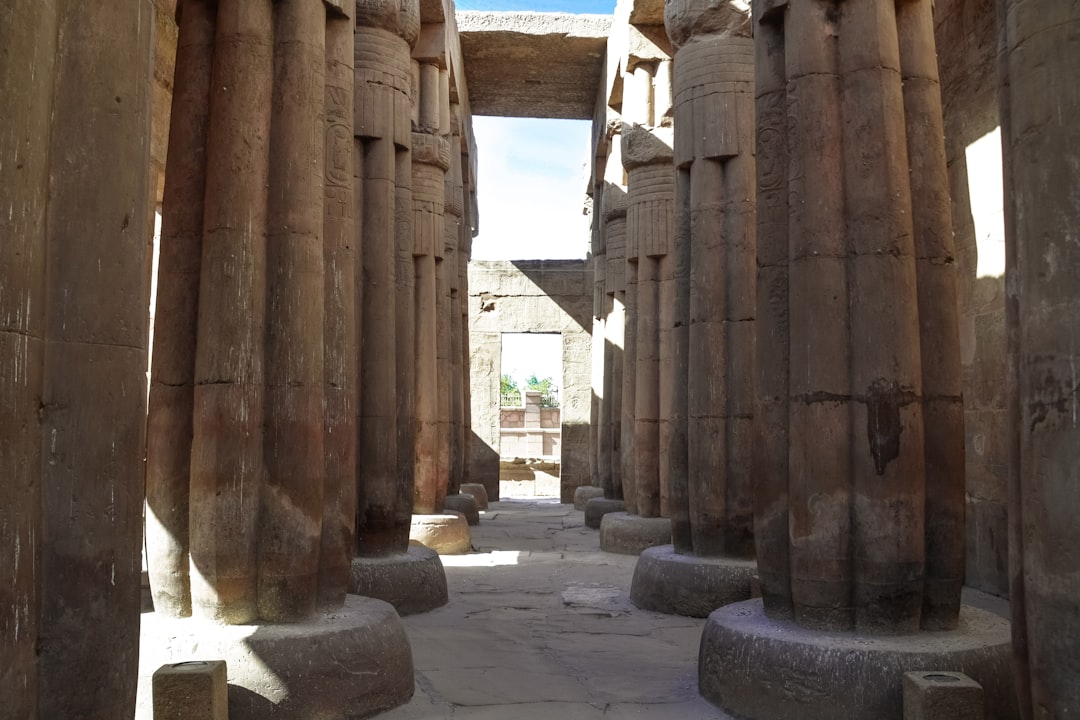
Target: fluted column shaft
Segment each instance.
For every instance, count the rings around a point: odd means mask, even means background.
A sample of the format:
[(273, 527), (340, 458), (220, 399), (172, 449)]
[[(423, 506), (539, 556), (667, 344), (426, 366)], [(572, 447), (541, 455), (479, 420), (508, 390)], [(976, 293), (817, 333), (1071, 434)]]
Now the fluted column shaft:
[(678, 196), (680, 224), (676, 266), (683, 294), (677, 306), (686, 308), (676, 324), (687, 331), (670, 344), (685, 361), (677, 374), (684, 404), (671, 412), (686, 419), (685, 447), (670, 449), (666, 456), (676, 461), (685, 453), (685, 472), (674, 478), (683, 507), (673, 517), (673, 531), (682, 547), (699, 555), (750, 556), (753, 552), (752, 523), (752, 451), (755, 288), (753, 47), (747, 14), (734, 5), (720, 4), (707, 8), (691, 0), (669, 2), (665, 9), (666, 28), (677, 49), (675, 59), (675, 160), (679, 173)]
[[(942, 134), (926, 128), (940, 122), (940, 101), (934, 64), (929, 2), (893, 3), (880, 0), (848, 7), (839, 16), (820, 0), (791, 0), (785, 8), (756, 4), (759, 223), (758, 366), (762, 451), (786, 431), (789, 449), (786, 468), (759, 455), (755, 485), (759, 568), (767, 611), (778, 616), (790, 613), (803, 626), (890, 633), (947, 627), (956, 624), (962, 571), (963, 439), (955, 297), (949, 217), (940, 204), (947, 195)], [(774, 372), (787, 379), (787, 395), (778, 398), (779, 384)]]
[(1001, 125), (1005, 167), (1007, 328), (1009, 344), (1008, 385), (1010, 408), (1010, 560), (1013, 649), (1022, 715), (1026, 718), (1066, 718), (1080, 706), (1080, 687), (1076, 681), (1080, 650), (1075, 642), (1078, 551), (1080, 544), (1075, 512), (1080, 505), (1076, 385), (1077, 339), (1080, 334), (1080, 290), (1076, 270), (1080, 262), (1075, 235), (1080, 219), (1075, 161), (1080, 155), (1080, 134), (1075, 121), (1080, 105), (1074, 70), (1080, 61), (1080, 10), (1075, 3), (1055, 0), (1000, 0), (998, 6)]
[(413, 284), (411, 218), (411, 159), (412, 73), (410, 51), (419, 33), (419, 8), (417, 2), (407, 2), (400, 8), (365, 0), (358, 3), (355, 36), (355, 135), (358, 141), (359, 228), (363, 259), (358, 462), (359, 466), (356, 553), (363, 556), (379, 556), (406, 551), (412, 510), (413, 483), (411, 439), (413, 326), (412, 304)]

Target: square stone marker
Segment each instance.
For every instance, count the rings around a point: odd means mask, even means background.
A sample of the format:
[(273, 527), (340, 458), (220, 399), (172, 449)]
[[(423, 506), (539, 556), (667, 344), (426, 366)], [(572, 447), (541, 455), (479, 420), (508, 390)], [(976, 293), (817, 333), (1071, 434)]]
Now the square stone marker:
[(228, 720), (227, 675), (226, 661), (193, 661), (164, 665), (154, 672), (152, 682), (154, 720)]
[(904, 720), (984, 720), (982, 686), (964, 673), (940, 671), (905, 672), (903, 679), (903, 698)]

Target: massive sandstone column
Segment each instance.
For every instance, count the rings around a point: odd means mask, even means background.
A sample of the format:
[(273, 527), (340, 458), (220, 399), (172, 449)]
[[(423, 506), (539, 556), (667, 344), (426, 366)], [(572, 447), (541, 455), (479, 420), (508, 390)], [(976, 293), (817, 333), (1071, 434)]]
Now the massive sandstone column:
[(664, 397), (670, 428), (662, 456), (671, 481), (673, 545), (646, 550), (637, 566), (631, 593), (637, 605), (661, 611), (704, 616), (720, 605), (749, 598), (752, 563), (738, 560), (753, 557), (751, 473), (755, 284), (753, 120), (753, 51), (748, 12), (737, 3), (708, 4), (700, 0), (673, 0), (665, 6), (666, 29), (675, 47), (675, 155), (678, 211), (673, 256), (676, 295), (667, 301), (675, 316), (665, 324), (669, 337), (661, 344), (672, 349), (672, 391)]
[[(143, 619), (139, 717), (150, 716), (150, 676), (159, 664), (210, 655), (228, 660), (231, 681), (299, 716), (312, 712), (369, 713), (400, 703), (412, 693), (399, 674), (411, 665), (406, 641), (392, 608), (381, 602), (347, 596), (355, 514), (356, 284), (353, 113), (353, 22), (344, 9), (315, 0), (185, 0), (178, 9), (179, 46), (165, 193), (155, 352), (148, 421), (147, 546), (156, 613)], [(253, 699), (230, 709), (239, 717), (257, 717), (266, 710)], [(353, 673), (369, 675), (371, 683), (360, 694), (343, 691)]]
[[(438, 470), (439, 437), (438, 432), (439, 401), (437, 303), (437, 255), (442, 256), (445, 243), (444, 213), (446, 173), (450, 166), (449, 143), (442, 126), (449, 131), (449, 118), (441, 119), (441, 75), (448, 71), (430, 58), (422, 58), (419, 64), (419, 123), (412, 135), (413, 151), (413, 250), (416, 285), (415, 322), (416, 327), (415, 346), (416, 380), (415, 388), (416, 422), (415, 454), (416, 478), (413, 500), (413, 513), (434, 514), (442, 511), (446, 490), (445, 482), (441, 483)], [(445, 111), (449, 111), (448, 96)]]
[(666, 520), (668, 499), (667, 477), (661, 474), (661, 425), (671, 427), (660, 415), (662, 399), (671, 391), (669, 348), (663, 348), (661, 326), (673, 324), (673, 257), (674, 167), (669, 113), (671, 61), (657, 48), (653, 48), (655, 57), (630, 55), (623, 83), (621, 159), (627, 174), (625, 309), (622, 415), (622, 487), (626, 514), (609, 513), (601, 523), (601, 546), (604, 550), (636, 554), (646, 547), (670, 541), (670, 523)]
[[(847, 4), (839, 16), (819, 0), (791, 2), (782, 26), (762, 5), (757, 15), (759, 144), (760, 256), (758, 356), (762, 422), (757, 490), (758, 558), (766, 609), (810, 627), (888, 632), (955, 627), (963, 572), (963, 431), (953, 257), (930, 7), (928, 2)], [(777, 462), (778, 437), (788, 440), (787, 467)]]
[[(964, 442), (954, 260), (930, 1), (835, 3), (820, 0), (756, 1), (753, 12), (757, 109), (758, 254), (755, 485), (755, 540), (763, 602), (736, 603), (714, 612), (706, 625), (699, 669), (702, 692), (735, 715), (788, 716), (798, 704), (800, 717), (901, 717), (891, 689), (896, 673), (906, 668), (961, 669), (983, 684), (988, 717), (1008, 717), (1008, 677), (1001, 674), (1006, 630), (991, 614), (960, 606), (964, 556)], [(819, 667), (806, 700), (763, 690), (800, 671), (790, 665), (793, 656)], [(740, 660), (748, 670), (728, 672), (734, 657), (752, 646), (756, 657)], [(824, 649), (819, 631), (829, 631), (837, 646)], [(905, 637), (878, 642), (880, 635)]]
[(1001, 0), (998, 4), (1002, 134), (1005, 165), (1010, 411), (1010, 566), (1014, 656), (1023, 718), (1065, 718), (1080, 708), (1080, 648), (1075, 641), (1077, 628), (1076, 600), (1080, 587), (1077, 571), (1080, 538), (1075, 514), (1080, 505), (1076, 384), (1077, 340), (1080, 335), (1080, 282), (1076, 270), (1080, 263), (1075, 231), (1080, 224), (1080, 192), (1075, 162), (1080, 158), (1080, 133), (1075, 120), (1080, 109), (1080, 94), (1075, 82), (1075, 70), (1080, 64), (1080, 10), (1075, 3), (1056, 0)]
[(147, 222), (152, 38), (153, 4), (111, 0), (93, 3), (4, 0), (0, 1), (0, 208), (0, 457), (0, 716), (7, 718), (131, 717), (134, 709), (138, 655), (141, 520), (150, 227)]
[[(355, 136), (359, 139), (357, 178), (363, 265), (363, 291), (360, 360), (359, 470), (356, 549), (359, 556), (383, 556), (407, 550), (413, 490), (411, 472), (402, 472), (400, 444), (411, 437), (399, 417), (403, 409), (411, 413), (411, 374), (399, 368), (412, 365), (412, 334), (398, 331), (412, 328), (412, 320), (399, 305), (408, 293), (411, 317), (412, 273), (412, 235), (405, 239), (411, 220), (411, 133), (412, 77), (410, 52), (419, 32), (419, 4), (414, 0), (391, 6), (374, 0), (358, 1), (355, 34), (356, 92)], [(399, 278), (399, 268), (407, 269), (409, 278)], [(407, 253), (407, 264), (398, 260)], [(398, 387), (407, 378), (409, 387)], [(407, 450), (411, 465), (412, 447)]]

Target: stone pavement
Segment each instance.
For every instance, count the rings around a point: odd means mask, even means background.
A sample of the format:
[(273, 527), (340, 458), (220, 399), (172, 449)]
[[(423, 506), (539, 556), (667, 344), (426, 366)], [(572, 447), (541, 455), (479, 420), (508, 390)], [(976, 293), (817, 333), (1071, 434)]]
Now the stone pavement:
[(429, 613), (403, 618), (413, 649), (417, 691), (409, 704), (378, 716), (382, 720), (547, 720), (642, 719), (657, 720), (721, 720), (728, 717), (698, 695), (696, 670), (699, 640), (704, 621), (643, 611), (629, 604), (629, 587), (637, 558), (600, 552), (598, 532), (584, 527), (582, 512), (550, 500), (507, 500), (492, 503), (473, 532), (474, 554), (443, 557), (450, 593), (449, 605)]

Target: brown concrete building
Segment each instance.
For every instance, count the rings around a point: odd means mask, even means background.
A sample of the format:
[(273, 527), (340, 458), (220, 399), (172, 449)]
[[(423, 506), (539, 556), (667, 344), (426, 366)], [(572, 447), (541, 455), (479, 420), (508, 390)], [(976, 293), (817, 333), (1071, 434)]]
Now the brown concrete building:
[[(0, 718), (186, 718), (202, 703), (234, 718), (559, 716), (593, 718), (600, 703), (622, 717), (929, 718), (934, 672), (952, 678), (972, 717), (1066, 719), (1080, 714), (1080, 493), (1076, 366), (1080, 353), (1080, 6), (1071, 0), (667, 0), (620, 0), (613, 15), (456, 12), (451, 0), (0, 0), (0, 577)], [(470, 263), (479, 216), (474, 114), (592, 121), (590, 257), (574, 262)], [(498, 497), (498, 335), (506, 331), (563, 334), (560, 503), (595, 485), (584, 519), (534, 506), (541, 529)], [(690, 701), (673, 684), (650, 686), (673, 706), (619, 705), (662, 673), (668, 651), (695, 669), (698, 685)], [(562, 639), (498, 624), (540, 611)], [(521, 647), (469, 644), (494, 627)], [(589, 630), (622, 616), (638, 624), (622, 635)], [(672, 631), (666, 650), (621, 643)], [(508, 673), (518, 681), (470, 683), (475, 672)], [(472, 542), (464, 515), (494, 529)], [(611, 694), (568, 689), (600, 677)], [(143, 576), (154, 611), (139, 613)], [(559, 600), (544, 611), (519, 593)], [(469, 487), (493, 501), (482, 517)], [(160, 250), (152, 242), (155, 209), (161, 216)], [(608, 561), (600, 548), (642, 556)]]

